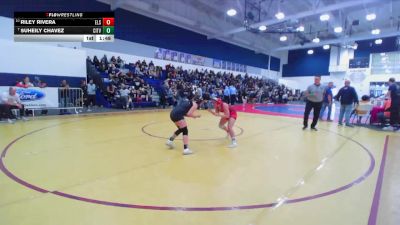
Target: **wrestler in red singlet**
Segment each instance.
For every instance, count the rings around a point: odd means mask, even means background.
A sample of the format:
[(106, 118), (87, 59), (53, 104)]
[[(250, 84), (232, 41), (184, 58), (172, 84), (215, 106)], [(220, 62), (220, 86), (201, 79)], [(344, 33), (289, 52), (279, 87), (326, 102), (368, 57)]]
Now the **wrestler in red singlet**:
[[(210, 110), (209, 111), (216, 116), (220, 116), (221, 118), (219, 123), (219, 127), (227, 132), (230, 137), (231, 137), (232, 141), (231, 145), (228, 146), (232, 148), (233, 148), (237, 146), (237, 144), (233, 127), (237, 119), (237, 113), (235, 109), (231, 106), (220, 99), (216, 98), (217, 99), (212, 99), (214, 103), (215, 112), (214, 112)], [(227, 123), (229, 124), (226, 128), (225, 124)]]

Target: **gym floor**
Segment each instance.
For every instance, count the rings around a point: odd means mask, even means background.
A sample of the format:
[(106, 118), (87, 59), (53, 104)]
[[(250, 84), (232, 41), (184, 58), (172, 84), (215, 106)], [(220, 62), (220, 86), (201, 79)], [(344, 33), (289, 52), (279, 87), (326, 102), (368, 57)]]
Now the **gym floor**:
[(239, 146), (233, 150), (226, 147), (229, 143), (225, 133), (217, 128), (218, 118), (205, 111), (200, 111), (201, 119), (187, 119), (189, 126), (190, 148), (194, 151), (194, 155), (182, 156), (182, 140), (177, 138), (174, 150), (168, 150), (164, 143), (176, 128), (169, 119), (169, 111), (149, 111), (41, 118), (13, 124), (0, 124), (0, 147), (1, 153), (0, 170), (0, 224), (14, 225), (27, 224), (31, 225), (112, 224), (159, 224), (185, 224), (254, 225), (263, 224), (286, 225), (328, 225), (347, 224), (352, 225), (395, 224), (399, 217), (399, 204), (392, 199), (399, 199), (399, 170), (398, 166), (400, 139), (399, 133), (380, 132), (360, 127), (350, 128), (338, 127), (336, 123), (319, 122), (319, 131), (302, 130), (302, 119), (276, 115), (264, 115), (245, 108), (240, 113), (235, 129)]

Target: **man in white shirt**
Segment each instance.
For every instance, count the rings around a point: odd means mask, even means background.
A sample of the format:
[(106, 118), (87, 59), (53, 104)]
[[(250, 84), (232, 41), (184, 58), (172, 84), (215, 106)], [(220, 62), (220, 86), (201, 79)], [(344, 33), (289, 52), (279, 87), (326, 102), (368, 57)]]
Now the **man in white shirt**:
[(88, 110), (86, 111), (91, 111), (90, 107), (92, 106), (93, 108), (96, 104), (96, 89), (97, 89), (95, 84), (93, 83), (93, 79), (90, 79), (89, 84), (87, 85), (88, 99), (88, 103), (87, 101)]
[(119, 91), (120, 97), (123, 103), (123, 108), (129, 110), (129, 96), (130, 90), (123, 84), (122, 84), (120, 89)]
[(12, 113), (13, 108), (14, 109), (19, 109), (21, 118), (26, 121), (26, 119), (24, 116), (25, 109), (24, 106), (21, 101), (19, 96), (16, 92), (16, 88), (14, 87), (10, 87), (8, 92), (5, 92), (1, 94), (0, 101), (0, 105), (1, 111), (3, 111), (6, 115), (8, 119), (9, 124), (10, 123), (14, 122), (10, 119), (14, 119), (15, 117)]

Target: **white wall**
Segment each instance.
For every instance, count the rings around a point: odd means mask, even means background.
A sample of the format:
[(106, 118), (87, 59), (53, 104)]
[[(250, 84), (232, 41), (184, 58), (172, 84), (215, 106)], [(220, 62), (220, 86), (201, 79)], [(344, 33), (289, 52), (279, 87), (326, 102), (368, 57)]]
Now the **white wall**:
[(33, 74), (46, 75), (55, 75), (77, 77), (86, 77), (86, 66), (85, 62), (86, 56), (86, 52), (78, 49), (65, 48), (27, 43), (23, 43), (4, 40), (0, 40), (0, 48), (2, 52), (0, 55), (0, 72), (5, 73)]
[(329, 72), (345, 72), (348, 70), (349, 66), (349, 60), (354, 58), (354, 50), (352, 49), (346, 49), (335, 46), (332, 46), (331, 49), (330, 53)]
[[(330, 74), (329, 76), (322, 76), (322, 83), (325, 84), (331, 81), (333, 82), (337, 88), (333, 90), (334, 93), (340, 88), (344, 86), (344, 80), (350, 80), (352, 85), (356, 90), (359, 96), (366, 95), (370, 95), (370, 82), (387, 82), (390, 77), (394, 77), (398, 80), (400, 80), (400, 74), (393, 74), (371, 75), (370, 68), (364, 69), (349, 69), (349, 59), (352, 59), (354, 56), (354, 49), (345, 49), (337, 47), (331, 47), (330, 60), (329, 68)], [(313, 83), (313, 79), (312, 75), (311, 77), (290, 77), (280, 78), (279, 82), (295, 89), (305, 90), (309, 85)], [(285, 63), (285, 60), (282, 61)]]
[[(1, 62), (7, 62), (0, 64), (0, 72), (20, 73), (29, 74), (42, 74), (72, 76), (81, 76), (86, 73), (86, 69), (85, 59), (87, 54), (92, 57), (96, 54), (99, 58), (106, 53), (110, 58), (113, 55), (120, 56), (127, 62), (135, 62), (139, 60), (153, 61), (157, 65), (164, 66), (168, 64), (172, 64), (176, 66), (181, 66), (186, 69), (206, 69), (224, 72), (231, 72), (235, 74), (245, 74), (240, 72), (218, 69), (212, 67), (212, 58), (206, 58), (206, 66), (201, 66), (181, 63), (157, 59), (153, 58), (157, 47), (140, 44), (117, 39), (112, 43), (91, 43), (69, 42), (43, 42), (31, 43), (13, 42), (13, 19), (0, 17), (0, 26), (3, 32), (0, 33), (0, 48), (6, 52), (10, 52), (6, 59), (4, 54), (0, 55)], [(272, 71), (255, 67), (247, 66), (247, 70), (249, 75), (267, 78), (277, 80), (281, 77), (281, 72)], [(26, 62), (22, 66), (19, 62)], [(274, 57), (278, 57), (282, 59), (279, 54)]]

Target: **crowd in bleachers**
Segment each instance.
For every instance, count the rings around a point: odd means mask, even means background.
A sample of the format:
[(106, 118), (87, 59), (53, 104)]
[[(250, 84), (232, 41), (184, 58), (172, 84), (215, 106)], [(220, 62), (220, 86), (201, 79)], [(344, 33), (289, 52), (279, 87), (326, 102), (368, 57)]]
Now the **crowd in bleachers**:
[(143, 78), (156, 78), (160, 76), (161, 72), (161, 68), (157, 67), (151, 62), (148, 64), (144, 61), (139, 61), (134, 64), (125, 64), (123, 60), (118, 56), (116, 59), (113, 55), (109, 61), (105, 55), (99, 60), (95, 55), (92, 61), (88, 56), (87, 62), (94, 65), (98, 71), (107, 75), (103, 81), (105, 83), (106, 87), (102, 94), (113, 107), (128, 109), (133, 109), (134, 103), (149, 102), (153, 101), (152, 97), (154, 90)]
[(211, 70), (184, 70), (180, 67), (174, 68), (173, 66), (167, 65), (166, 70), (168, 74), (163, 87), (170, 98), (171, 92), (176, 94), (178, 87), (181, 86), (185, 88), (192, 88), (194, 92), (199, 95), (203, 93), (207, 93), (213, 96), (218, 97), (231, 104), (240, 103), (244, 101), (251, 103), (286, 103), (290, 101), (298, 100), (300, 98), (299, 94), (295, 95), (294, 91), (282, 85), (278, 85), (277, 82), (271, 80), (254, 77), (247, 75), (234, 75), (231, 73), (227, 73), (215, 72)]
[[(92, 60), (89, 56), (87, 61), (95, 66), (98, 71), (105, 74), (104, 80), (107, 86), (106, 90), (104, 94), (110, 103), (127, 109), (132, 108), (134, 102), (143, 102), (154, 101), (156, 94), (160, 96), (157, 104), (164, 106), (169, 105), (174, 105), (181, 89), (185, 92), (191, 92), (200, 96), (204, 93), (208, 93), (213, 96), (222, 98), (223, 100), (232, 104), (239, 103), (246, 101), (250, 103), (286, 103), (289, 101), (296, 101), (300, 100), (300, 93), (293, 90), (283, 85), (279, 85), (276, 81), (254, 77), (247, 75), (234, 75), (233, 73), (217, 72), (202, 69), (186, 70), (181, 67), (176, 67), (170, 64), (165, 66), (164, 73), (166, 76), (162, 77), (163, 72), (163, 68), (156, 65), (151, 61), (148, 64), (145, 60), (132, 63), (127, 63), (119, 57), (112, 56), (109, 61), (105, 54), (100, 61), (96, 55)], [(155, 79), (163, 82), (160, 88), (156, 90), (145, 81), (149, 79)]]

